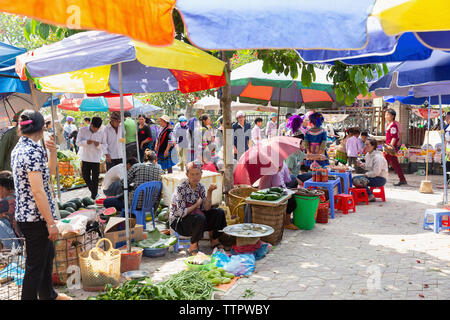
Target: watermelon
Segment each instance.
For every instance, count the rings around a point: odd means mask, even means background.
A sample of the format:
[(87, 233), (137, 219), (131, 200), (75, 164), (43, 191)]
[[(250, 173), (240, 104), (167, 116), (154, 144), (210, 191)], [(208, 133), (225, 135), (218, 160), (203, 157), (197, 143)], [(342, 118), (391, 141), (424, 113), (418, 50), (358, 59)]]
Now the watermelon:
[(167, 211), (163, 211), (161, 212), (160, 212), (157, 219), (158, 219), (158, 221), (164, 222), (168, 220), (168, 216), (167, 218), (168, 213)]
[(77, 209), (81, 208), (83, 205), (83, 204), (80, 198), (75, 198), (69, 201), (70, 202), (76, 203), (75, 204), (77, 205)]
[(62, 211), (66, 211), (72, 213), (76, 211), (78, 209), (74, 209), (73, 207), (68, 206), (67, 208)]
[(67, 210), (68, 207), (72, 207), (74, 210), (74, 211), (78, 210), (78, 208), (77, 204), (73, 203), (75, 202), (68, 201), (70, 202), (66, 202), (63, 206), (63, 209), (66, 210)]
[(72, 213), (70, 212), (65, 210), (61, 210), (59, 211), (60, 213), (61, 219), (63, 219), (70, 215)]
[(103, 215), (106, 216), (114, 216), (117, 212), (117, 210), (113, 207), (109, 207), (111, 208), (107, 208), (103, 211)]
[(90, 197), (86, 197), (82, 199), (81, 200), (82, 204), (86, 207), (90, 206), (91, 205), (95, 205), (95, 201), (91, 198)]

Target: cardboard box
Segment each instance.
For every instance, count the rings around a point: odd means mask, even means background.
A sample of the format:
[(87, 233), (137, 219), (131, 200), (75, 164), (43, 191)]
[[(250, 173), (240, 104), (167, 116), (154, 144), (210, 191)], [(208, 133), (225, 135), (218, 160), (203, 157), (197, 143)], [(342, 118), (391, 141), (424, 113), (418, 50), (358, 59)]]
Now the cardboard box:
[[(110, 218), (106, 227), (105, 228), (105, 237), (111, 241), (114, 248), (119, 248), (126, 245), (126, 230), (124, 229), (116, 231), (110, 231), (112, 229), (114, 230), (118, 224), (122, 224), (125, 220), (125, 218), (112, 217)], [(143, 225), (136, 224), (133, 228), (130, 220), (130, 238), (131, 242), (136, 242), (144, 239)]]
[[(162, 203), (166, 206), (170, 206), (171, 201), (173, 193), (175, 192), (178, 185), (187, 179), (185, 172), (174, 172), (174, 173), (162, 175), (162, 181), (163, 185), (162, 192)], [(212, 206), (220, 205), (222, 201), (223, 178), (222, 174), (204, 170), (200, 182), (205, 188), (205, 192), (211, 184), (216, 184), (217, 189), (213, 191), (212, 196)]]

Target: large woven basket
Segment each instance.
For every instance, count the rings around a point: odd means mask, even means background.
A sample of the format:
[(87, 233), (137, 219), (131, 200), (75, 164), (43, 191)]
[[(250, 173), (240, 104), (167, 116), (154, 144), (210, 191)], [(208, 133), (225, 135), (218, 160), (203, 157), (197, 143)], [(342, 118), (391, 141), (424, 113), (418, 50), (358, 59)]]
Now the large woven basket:
[(245, 199), (250, 196), (251, 193), (257, 191), (258, 189), (246, 185), (242, 185), (236, 187), (229, 191), (228, 196), (228, 206), (231, 212), (231, 217), (238, 216), (240, 223), (244, 223), (245, 212), (244, 211)]
[(287, 202), (275, 207), (271, 206), (267, 206), (257, 205), (252, 204), (252, 223), (267, 225), (274, 229), (274, 233), (268, 236), (260, 238), (262, 241), (267, 242), (273, 245), (278, 244), (281, 240), (283, 235), (284, 227), (284, 222), (286, 214)]
[[(110, 240), (106, 238), (103, 238), (98, 241), (96, 246), (88, 251), (84, 251), (79, 254), (79, 262), (82, 280), (83, 290), (88, 291), (99, 291), (104, 290), (105, 285), (110, 284), (113, 286), (118, 286), (120, 282), (121, 253), (119, 249), (114, 249)], [(105, 251), (98, 246), (103, 240), (109, 244), (109, 249)]]

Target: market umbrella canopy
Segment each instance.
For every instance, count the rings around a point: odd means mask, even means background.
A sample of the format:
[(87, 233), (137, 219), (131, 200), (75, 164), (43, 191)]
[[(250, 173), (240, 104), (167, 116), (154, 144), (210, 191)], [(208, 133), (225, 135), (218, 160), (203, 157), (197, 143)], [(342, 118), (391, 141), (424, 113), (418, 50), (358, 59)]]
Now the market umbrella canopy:
[[(437, 105), (439, 104), (439, 100), (437, 96), (434, 96), (430, 98), (426, 97), (417, 98), (412, 95), (412, 93), (411, 92), (409, 96), (386, 96), (384, 97), (384, 101), (391, 103), (398, 101), (402, 103), (402, 104), (411, 105), (423, 105), (426, 101), (430, 102), (431, 105)], [(442, 103), (445, 104), (450, 104), (450, 95), (443, 95), (442, 98)], [(440, 113), (436, 110), (432, 110), (432, 112), (437, 111), (438, 116), (439, 114)], [(427, 112), (428, 112), (427, 109), (422, 109)], [(418, 108), (414, 109), (415, 110)]]
[(434, 50), (430, 58), (420, 61), (407, 61), (400, 64), (370, 86), (370, 91), (375, 91), (375, 94), (384, 96), (391, 95), (395, 95), (408, 96), (411, 90), (415, 97), (425, 97), (450, 94), (450, 52)]
[[(62, 99), (58, 106), (61, 110), (80, 111), (105, 112), (120, 111), (120, 97), (106, 97), (100, 96), (98, 97), (72, 98), (68, 98)], [(124, 96), (124, 110), (127, 111), (131, 110), (133, 108), (133, 104), (132, 97), (128, 96)]]
[(32, 0), (0, 0), (0, 6), (3, 11), (15, 14), (23, 15), (52, 24), (66, 26), (72, 29), (103, 30), (113, 33), (126, 35), (156, 46), (165, 46), (173, 43), (174, 37), (174, 25), (172, 19), (172, 12), (177, 0), (150, 0), (140, 1), (118, 0), (54, 0), (50, 1)]
[(299, 150), (300, 148), (301, 139), (285, 136), (278, 136), (268, 139), (264, 139), (259, 143), (251, 147), (242, 155), (237, 164), (234, 171), (234, 185), (240, 184), (253, 185), (262, 175), (271, 175), (276, 174), (286, 158), (293, 153)]
[[(262, 105), (245, 103), (242, 103), (238, 101), (231, 101), (231, 110), (234, 111), (242, 110), (245, 111), (249, 111), (272, 112), (277, 112), (278, 108), (270, 106), (271, 105), (266, 106)], [(197, 101), (193, 106), (194, 109), (207, 110), (212, 110), (216, 111), (221, 109), (220, 100), (216, 97), (210, 96), (206, 96)]]
[(358, 50), (295, 50), (306, 63), (328, 63), (332, 64), (336, 59), (346, 64), (355, 65), (379, 63), (400, 62), (411, 60), (423, 60), (430, 57), (432, 50), (421, 43), (414, 33), (407, 33), (397, 36), (389, 36), (384, 33), (378, 20), (374, 17), (369, 17), (368, 24), (369, 43), (365, 48)]
[(303, 103), (304, 104), (319, 102), (325, 102), (330, 103), (335, 101), (335, 95), (332, 87), (332, 83), (327, 78), (328, 70), (315, 68), (316, 80), (308, 87), (304, 86), (301, 81), (292, 78), (283, 74), (278, 74), (274, 71), (269, 74), (262, 72), (263, 61), (257, 60), (237, 68), (231, 72), (231, 90), (233, 98), (239, 97), (240, 101), (243, 102), (266, 104), (270, 101), (271, 105), (279, 105), (279, 101), (285, 106), (298, 106)]
[[(139, 101), (140, 103), (137, 104), (136, 103), (134, 108), (130, 110), (131, 115), (133, 116), (137, 116), (141, 114), (147, 115), (151, 115), (165, 110), (157, 106), (148, 104), (141, 104), (143, 103)], [(139, 99), (135, 99), (135, 102), (137, 102), (138, 100)]]
[(177, 40), (171, 45), (167, 47), (152, 47), (124, 36), (110, 34), (98, 31), (89, 31), (76, 34), (59, 42), (36, 49), (18, 57), (16, 64), (16, 71), (22, 79), (26, 79), (27, 74), (32, 77), (39, 89), (45, 92), (102, 93), (119, 93), (118, 63), (122, 63), (124, 92), (133, 93), (166, 92), (176, 90), (183, 92), (193, 92), (222, 86), (227, 82), (223, 73), (224, 62), (201, 50)]
[(201, 48), (210, 49), (222, 49), (226, 50), (263, 48), (282, 49), (288, 48), (323, 49), (356, 49), (363, 48), (367, 43), (367, 31), (366, 22), (374, 4), (375, 0), (342, 0), (338, 1), (330, 0), (300, 0), (290, 1), (268, 0), (264, 1), (254, 0), (243, 1), (239, 0), (228, 1), (216, 0), (177, 0), (177, 7), (184, 20), (187, 34), (191, 43)]
[(445, 31), (450, 29), (450, 7), (448, 1), (436, 0), (379, 0), (374, 8), (373, 15), (380, 19), (384, 32), (388, 35), (394, 35), (406, 32), (412, 32)]

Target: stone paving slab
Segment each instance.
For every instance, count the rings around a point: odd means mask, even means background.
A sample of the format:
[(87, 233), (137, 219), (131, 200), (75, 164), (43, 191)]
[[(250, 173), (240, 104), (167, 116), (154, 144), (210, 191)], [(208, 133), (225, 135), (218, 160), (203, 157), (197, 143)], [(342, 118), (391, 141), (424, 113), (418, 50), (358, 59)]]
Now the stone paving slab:
[[(425, 178), (414, 175), (407, 175), (409, 186), (393, 187), (392, 183), (399, 179), (391, 174), (386, 187), (387, 201), (358, 205), (355, 213), (351, 212), (347, 215), (337, 212), (334, 219), (330, 219), (328, 224), (316, 224), (313, 230), (285, 230), (283, 240), (264, 258), (256, 263), (255, 272), (249, 277), (239, 279), (231, 289), (224, 294), (217, 294), (214, 298), (224, 300), (303, 300), (312, 299), (335, 300), (390, 300), (394, 299), (423, 300), (450, 299), (450, 231), (444, 231), (438, 234), (422, 229), (423, 216), (426, 209), (436, 207), (442, 200), (442, 190), (436, 187), (442, 184), (443, 178), (439, 176), (428, 177), (433, 183), (434, 194), (422, 194), (418, 192), (420, 183)], [(154, 281), (160, 281), (184, 268), (185, 254), (169, 252), (164, 258), (143, 258), (140, 269), (148, 271)], [(86, 188), (69, 193), (64, 193), (62, 197), (67, 199), (88, 194)], [(82, 290), (66, 290), (65, 292), (81, 299), (94, 293), (87, 293)], [(209, 241), (201, 241), (201, 250), (210, 254)]]

